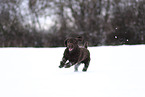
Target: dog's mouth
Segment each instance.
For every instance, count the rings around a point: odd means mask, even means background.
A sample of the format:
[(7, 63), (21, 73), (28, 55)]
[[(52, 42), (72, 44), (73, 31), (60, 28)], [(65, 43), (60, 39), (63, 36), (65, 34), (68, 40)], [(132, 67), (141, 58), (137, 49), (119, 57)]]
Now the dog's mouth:
[(70, 44), (68, 48), (69, 48), (69, 51), (72, 51), (74, 48), (72, 44)]
[(74, 48), (69, 48), (69, 51), (72, 51), (73, 49)]

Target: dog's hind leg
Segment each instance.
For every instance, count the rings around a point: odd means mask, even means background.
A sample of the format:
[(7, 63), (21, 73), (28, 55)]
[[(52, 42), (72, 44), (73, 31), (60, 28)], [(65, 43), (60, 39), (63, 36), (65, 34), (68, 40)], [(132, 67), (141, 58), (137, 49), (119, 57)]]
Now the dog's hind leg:
[(88, 68), (89, 64), (89, 62), (87, 62), (87, 64), (86, 62), (82, 71), (86, 72)]
[(76, 63), (74, 67), (76, 72), (78, 71), (78, 67), (79, 67), (81, 63)]

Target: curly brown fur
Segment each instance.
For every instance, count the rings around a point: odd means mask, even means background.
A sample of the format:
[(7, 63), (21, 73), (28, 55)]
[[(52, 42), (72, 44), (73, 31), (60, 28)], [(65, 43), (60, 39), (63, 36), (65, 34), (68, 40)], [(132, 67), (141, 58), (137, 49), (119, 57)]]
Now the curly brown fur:
[[(62, 68), (63, 67), (68, 68), (74, 65), (75, 65), (75, 71), (78, 71), (78, 68), (81, 63), (84, 63), (85, 64), (83, 70), (81, 71), (87, 71), (89, 65), (90, 59), (90, 53), (88, 49), (87, 48), (88, 43), (87, 41), (84, 45), (84, 47), (79, 47), (78, 42), (78, 41), (82, 41), (82, 38), (80, 37), (75, 38), (69, 37), (71, 38), (67, 38), (64, 43), (66, 44), (64, 45), (68, 48), (65, 49), (63, 57), (61, 63), (60, 61), (60, 66), (58, 67)], [(66, 63), (67, 59), (68, 61), (70, 62)]]

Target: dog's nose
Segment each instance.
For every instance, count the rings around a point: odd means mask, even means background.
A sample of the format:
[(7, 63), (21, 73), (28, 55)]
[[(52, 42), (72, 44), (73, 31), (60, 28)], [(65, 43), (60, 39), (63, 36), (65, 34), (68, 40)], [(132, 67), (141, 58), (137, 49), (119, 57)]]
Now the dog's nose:
[(69, 43), (69, 48), (73, 48), (73, 44), (71, 43)]

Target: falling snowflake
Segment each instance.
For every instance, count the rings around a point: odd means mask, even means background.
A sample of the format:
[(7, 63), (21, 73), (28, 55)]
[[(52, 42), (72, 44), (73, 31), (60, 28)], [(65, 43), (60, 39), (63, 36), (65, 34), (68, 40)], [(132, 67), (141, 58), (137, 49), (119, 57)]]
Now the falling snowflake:
[(115, 36), (115, 40), (116, 39), (119, 37)]

